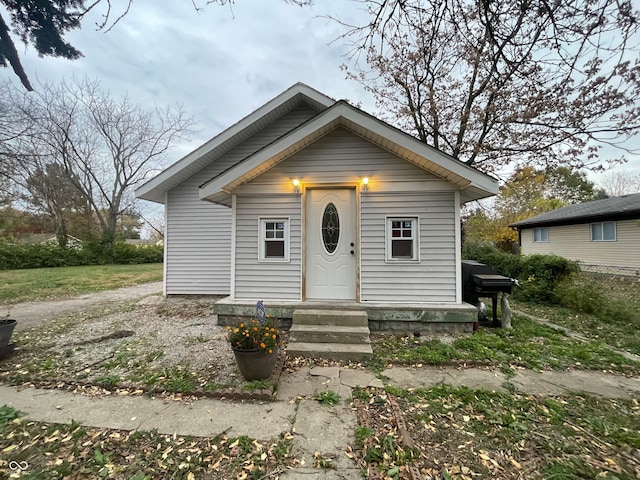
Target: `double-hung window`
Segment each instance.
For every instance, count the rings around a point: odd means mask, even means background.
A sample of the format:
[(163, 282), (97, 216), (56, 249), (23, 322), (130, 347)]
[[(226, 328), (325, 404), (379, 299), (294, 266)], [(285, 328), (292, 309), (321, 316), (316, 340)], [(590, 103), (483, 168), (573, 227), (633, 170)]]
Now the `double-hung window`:
[(590, 224), (590, 241), (616, 241), (616, 222), (598, 222)]
[(289, 262), (289, 218), (260, 218), (259, 225), (260, 230), (259, 257), (260, 261)]
[(534, 228), (533, 231), (533, 242), (536, 243), (547, 243), (548, 241), (548, 228), (546, 227), (540, 227), (538, 228)]
[(419, 238), (418, 217), (387, 217), (386, 228), (386, 261), (419, 261), (419, 256), (418, 254), (419, 250), (418, 240)]

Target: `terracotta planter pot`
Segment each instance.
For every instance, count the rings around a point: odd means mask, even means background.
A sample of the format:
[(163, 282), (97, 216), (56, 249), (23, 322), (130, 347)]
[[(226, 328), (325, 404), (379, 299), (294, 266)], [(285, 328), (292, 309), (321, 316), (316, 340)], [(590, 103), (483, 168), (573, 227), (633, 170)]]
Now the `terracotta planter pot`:
[(4, 319), (0, 321), (0, 347), (6, 347), (9, 343), (14, 329), (16, 325), (16, 320), (10, 319)]
[(270, 354), (262, 350), (249, 350), (233, 348), (237, 364), (242, 375), (248, 381), (269, 379), (275, 367), (277, 358), (277, 350)]

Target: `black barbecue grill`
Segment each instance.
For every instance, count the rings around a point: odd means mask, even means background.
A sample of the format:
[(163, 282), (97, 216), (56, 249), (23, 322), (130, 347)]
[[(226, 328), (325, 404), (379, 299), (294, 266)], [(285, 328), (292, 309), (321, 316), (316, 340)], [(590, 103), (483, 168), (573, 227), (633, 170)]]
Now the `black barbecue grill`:
[(489, 266), (473, 260), (462, 260), (462, 283), (463, 301), (479, 307), (481, 297), (492, 298), (493, 326), (500, 326), (501, 324), (497, 318), (497, 297), (499, 292), (510, 294), (516, 281), (508, 277), (500, 275)]

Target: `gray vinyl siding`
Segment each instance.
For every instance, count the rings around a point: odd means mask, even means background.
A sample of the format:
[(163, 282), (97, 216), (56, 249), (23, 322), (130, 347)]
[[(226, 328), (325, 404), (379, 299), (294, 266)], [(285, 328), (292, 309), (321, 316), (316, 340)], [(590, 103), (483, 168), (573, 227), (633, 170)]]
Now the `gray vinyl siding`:
[[(295, 195), (262, 197), (240, 196), (236, 198), (236, 248), (235, 299), (301, 300), (301, 214), (300, 197)], [(290, 254), (289, 262), (259, 262), (259, 220), (261, 218), (289, 218)]]
[(358, 181), (363, 176), (370, 176), (372, 183), (378, 179), (386, 181), (427, 180), (439, 180), (437, 177), (379, 147), (343, 128), (337, 128), (308, 147), (297, 153), (255, 179), (252, 184), (280, 184), (284, 181), (290, 187), (290, 178), (297, 178), (306, 185), (325, 183)]
[[(338, 128), (324, 137), (253, 180), (249, 185), (282, 185), (293, 200), (297, 198), (291, 190), (291, 178), (299, 178), (305, 186), (358, 182), (362, 176), (370, 176), (372, 184), (380, 181), (393, 188), (393, 191), (361, 193), (361, 260), (360, 297), (362, 301), (413, 302), (456, 302), (456, 296), (454, 187), (448, 183), (444, 191), (428, 191), (431, 181), (437, 181), (438, 188), (442, 189), (442, 184), (437, 177), (342, 128)], [(410, 264), (385, 262), (385, 220), (387, 216), (419, 216), (420, 232), (420, 263)], [(406, 181), (423, 182), (424, 190), (417, 192), (402, 192)], [(247, 258), (249, 262), (247, 268), (255, 268), (257, 253), (251, 252)]]
[(555, 254), (573, 260), (579, 261), (586, 265), (629, 267), (640, 268), (640, 228), (638, 220), (616, 221), (616, 241), (590, 241), (590, 223), (548, 227), (548, 242), (533, 242), (533, 229), (523, 229), (521, 233), (522, 245), (521, 252), (526, 255), (537, 254)]
[(168, 192), (166, 223), (166, 271), (165, 282), (167, 294), (229, 294), (231, 278), (231, 209), (200, 200), (198, 190), (201, 185), (220, 173), (288, 132), (318, 113), (306, 104), (302, 104), (297, 107), (222, 156), (178, 186)]
[[(454, 193), (415, 193), (395, 194), (369, 194), (361, 196), (361, 301), (418, 302), (456, 302), (455, 235)], [(419, 230), (420, 263), (401, 263), (387, 262), (385, 252), (386, 216), (409, 217), (418, 217)]]

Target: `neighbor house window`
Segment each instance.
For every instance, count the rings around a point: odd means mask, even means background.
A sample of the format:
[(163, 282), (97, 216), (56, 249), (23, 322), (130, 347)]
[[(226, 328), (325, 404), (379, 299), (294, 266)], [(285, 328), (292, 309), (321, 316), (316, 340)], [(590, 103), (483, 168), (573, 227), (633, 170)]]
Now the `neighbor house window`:
[(616, 241), (616, 222), (599, 222), (597, 223), (593, 223), (590, 225), (591, 237), (591, 241)]
[(260, 261), (289, 261), (289, 220), (285, 218), (271, 219), (273, 218), (260, 218), (260, 240), (259, 257)]
[(415, 261), (419, 260), (418, 255), (419, 250), (418, 245), (418, 220), (416, 217), (394, 218), (389, 217), (387, 220), (386, 239), (387, 237), (386, 248), (386, 257), (387, 261)]
[(534, 243), (547, 243), (548, 241), (548, 228), (546, 227), (540, 227), (538, 228), (534, 228), (533, 233), (533, 239)]

